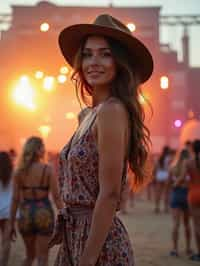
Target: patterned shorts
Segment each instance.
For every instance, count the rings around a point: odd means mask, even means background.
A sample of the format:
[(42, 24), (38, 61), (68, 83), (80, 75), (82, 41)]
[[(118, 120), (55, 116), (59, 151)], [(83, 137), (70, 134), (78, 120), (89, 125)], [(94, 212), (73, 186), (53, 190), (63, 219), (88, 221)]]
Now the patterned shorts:
[(53, 209), (50, 202), (48, 198), (44, 198), (42, 199), (25, 199), (21, 204), (19, 209), (20, 215), (18, 222), (19, 230), (21, 234), (26, 235), (31, 235), (35, 234), (44, 235), (51, 235), (53, 231), (54, 225), (54, 214)]

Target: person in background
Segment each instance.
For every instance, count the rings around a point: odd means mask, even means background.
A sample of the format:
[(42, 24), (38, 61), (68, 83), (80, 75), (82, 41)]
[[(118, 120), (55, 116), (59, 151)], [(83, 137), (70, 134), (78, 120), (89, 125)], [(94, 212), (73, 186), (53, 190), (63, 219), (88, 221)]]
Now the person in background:
[[(152, 177), (151, 175), (149, 182), (146, 187), (146, 193), (147, 201), (154, 201), (154, 197), (155, 187), (156, 183), (155, 185), (155, 178), (152, 173)], [(156, 158), (155, 154), (150, 154), (149, 159), (149, 163), (151, 166), (153, 170), (155, 168), (152, 166), (154, 166), (156, 162)], [(153, 172), (152, 170), (151, 173)]]
[(181, 219), (183, 219), (183, 223), (185, 232), (186, 246), (186, 253), (187, 255), (191, 255), (191, 237), (190, 220), (189, 205), (188, 207), (187, 197), (188, 193), (187, 182), (188, 180), (184, 179), (182, 183), (176, 184), (177, 179), (181, 176), (183, 165), (189, 160), (190, 156), (189, 152), (185, 149), (184, 149), (179, 152), (177, 157), (170, 168), (169, 181), (172, 185), (173, 188), (172, 188), (170, 200), (170, 205), (172, 213), (173, 222), (172, 237), (173, 244), (173, 248), (170, 253), (171, 256), (175, 256), (178, 257), (179, 255), (178, 245), (180, 225), (181, 223)]
[(1, 243), (1, 248), (0, 265), (3, 266), (7, 266), (8, 264), (9, 257), (10, 251), (10, 241), (8, 233), (9, 224), (10, 210), (12, 194), (12, 177), (13, 167), (11, 159), (8, 152), (4, 151), (0, 152), (0, 221)]
[(192, 141), (188, 140), (186, 141), (184, 146), (186, 147), (184, 147), (189, 153), (191, 159), (193, 156), (193, 145)]
[(155, 185), (155, 213), (160, 213), (160, 203), (163, 198), (164, 202), (164, 211), (167, 212), (168, 212), (169, 204), (169, 195), (168, 184), (169, 172), (169, 168), (171, 161), (171, 151), (169, 147), (168, 146), (164, 146), (161, 154), (157, 161), (154, 169)]
[(10, 221), (10, 235), (12, 239), (16, 237), (15, 221), (16, 211), (19, 207), (19, 219), (18, 224), (19, 230), (24, 242), (26, 250), (26, 257), (22, 266), (31, 266), (35, 258), (37, 259), (38, 266), (48, 266), (48, 242), (52, 233), (54, 225), (54, 215), (52, 206), (48, 196), (51, 191), (57, 209), (61, 209), (63, 205), (59, 195), (58, 188), (57, 179), (54, 174), (52, 168), (43, 161), (45, 153), (45, 147), (41, 138), (33, 136), (27, 140), (23, 148), (22, 154), (14, 174), (14, 187), (11, 210)]
[(193, 222), (195, 240), (196, 240), (197, 253), (192, 255), (190, 259), (194, 261), (200, 261), (200, 141), (199, 139), (194, 141), (192, 145), (193, 149), (193, 153), (194, 155), (192, 159), (187, 163), (186, 163), (184, 168), (183, 169), (181, 177), (177, 180), (177, 184), (178, 184), (182, 183), (184, 179), (188, 176), (189, 176), (189, 180), (188, 201)]
[(9, 149), (8, 153), (9, 153), (13, 166), (15, 167), (17, 156), (17, 151), (16, 153), (15, 149), (11, 148), (12, 149)]

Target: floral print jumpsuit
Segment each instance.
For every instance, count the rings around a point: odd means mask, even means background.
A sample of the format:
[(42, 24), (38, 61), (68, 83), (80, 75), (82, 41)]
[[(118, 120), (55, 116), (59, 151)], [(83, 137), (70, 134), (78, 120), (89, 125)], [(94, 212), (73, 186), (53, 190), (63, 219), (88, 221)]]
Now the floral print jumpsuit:
[[(63, 148), (60, 154), (60, 173), (59, 180), (62, 197), (66, 205), (65, 211), (65, 225), (62, 233), (64, 237), (60, 247), (58, 253), (55, 263), (55, 266), (78, 266), (90, 229), (92, 218), (92, 211), (95, 206), (99, 191), (98, 176), (98, 149), (91, 127), (97, 115), (97, 108), (93, 108), (94, 118), (88, 129), (73, 145), (70, 145), (71, 141)], [(134, 266), (134, 259), (133, 252), (127, 232), (119, 218), (115, 215), (111, 226), (101, 252), (97, 261), (96, 266)], [(122, 179), (121, 194), (125, 186), (126, 172), (126, 163), (125, 161), (124, 173)]]

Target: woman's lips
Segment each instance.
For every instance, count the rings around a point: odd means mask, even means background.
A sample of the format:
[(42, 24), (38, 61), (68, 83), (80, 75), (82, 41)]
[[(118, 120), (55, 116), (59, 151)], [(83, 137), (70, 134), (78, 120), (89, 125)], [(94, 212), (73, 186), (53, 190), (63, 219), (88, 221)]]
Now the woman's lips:
[(91, 71), (93, 72), (88, 72), (88, 76), (94, 77), (98, 76), (102, 74), (102, 72), (101, 72)]

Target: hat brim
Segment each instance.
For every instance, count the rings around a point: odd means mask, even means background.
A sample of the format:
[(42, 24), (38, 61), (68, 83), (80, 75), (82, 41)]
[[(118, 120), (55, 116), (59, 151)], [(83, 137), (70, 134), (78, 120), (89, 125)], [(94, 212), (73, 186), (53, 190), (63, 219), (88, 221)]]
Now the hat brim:
[(119, 30), (111, 28), (98, 25), (90, 24), (78, 24), (67, 27), (59, 34), (59, 45), (63, 55), (68, 63), (73, 67), (74, 61), (75, 56), (80, 46), (83, 39), (84, 38), (89, 35), (99, 35), (115, 39), (128, 48), (128, 50), (134, 64), (135, 65), (140, 76), (141, 82), (143, 83), (149, 79), (153, 71), (153, 60), (151, 54), (148, 50), (143, 43), (133, 36), (129, 34)]

